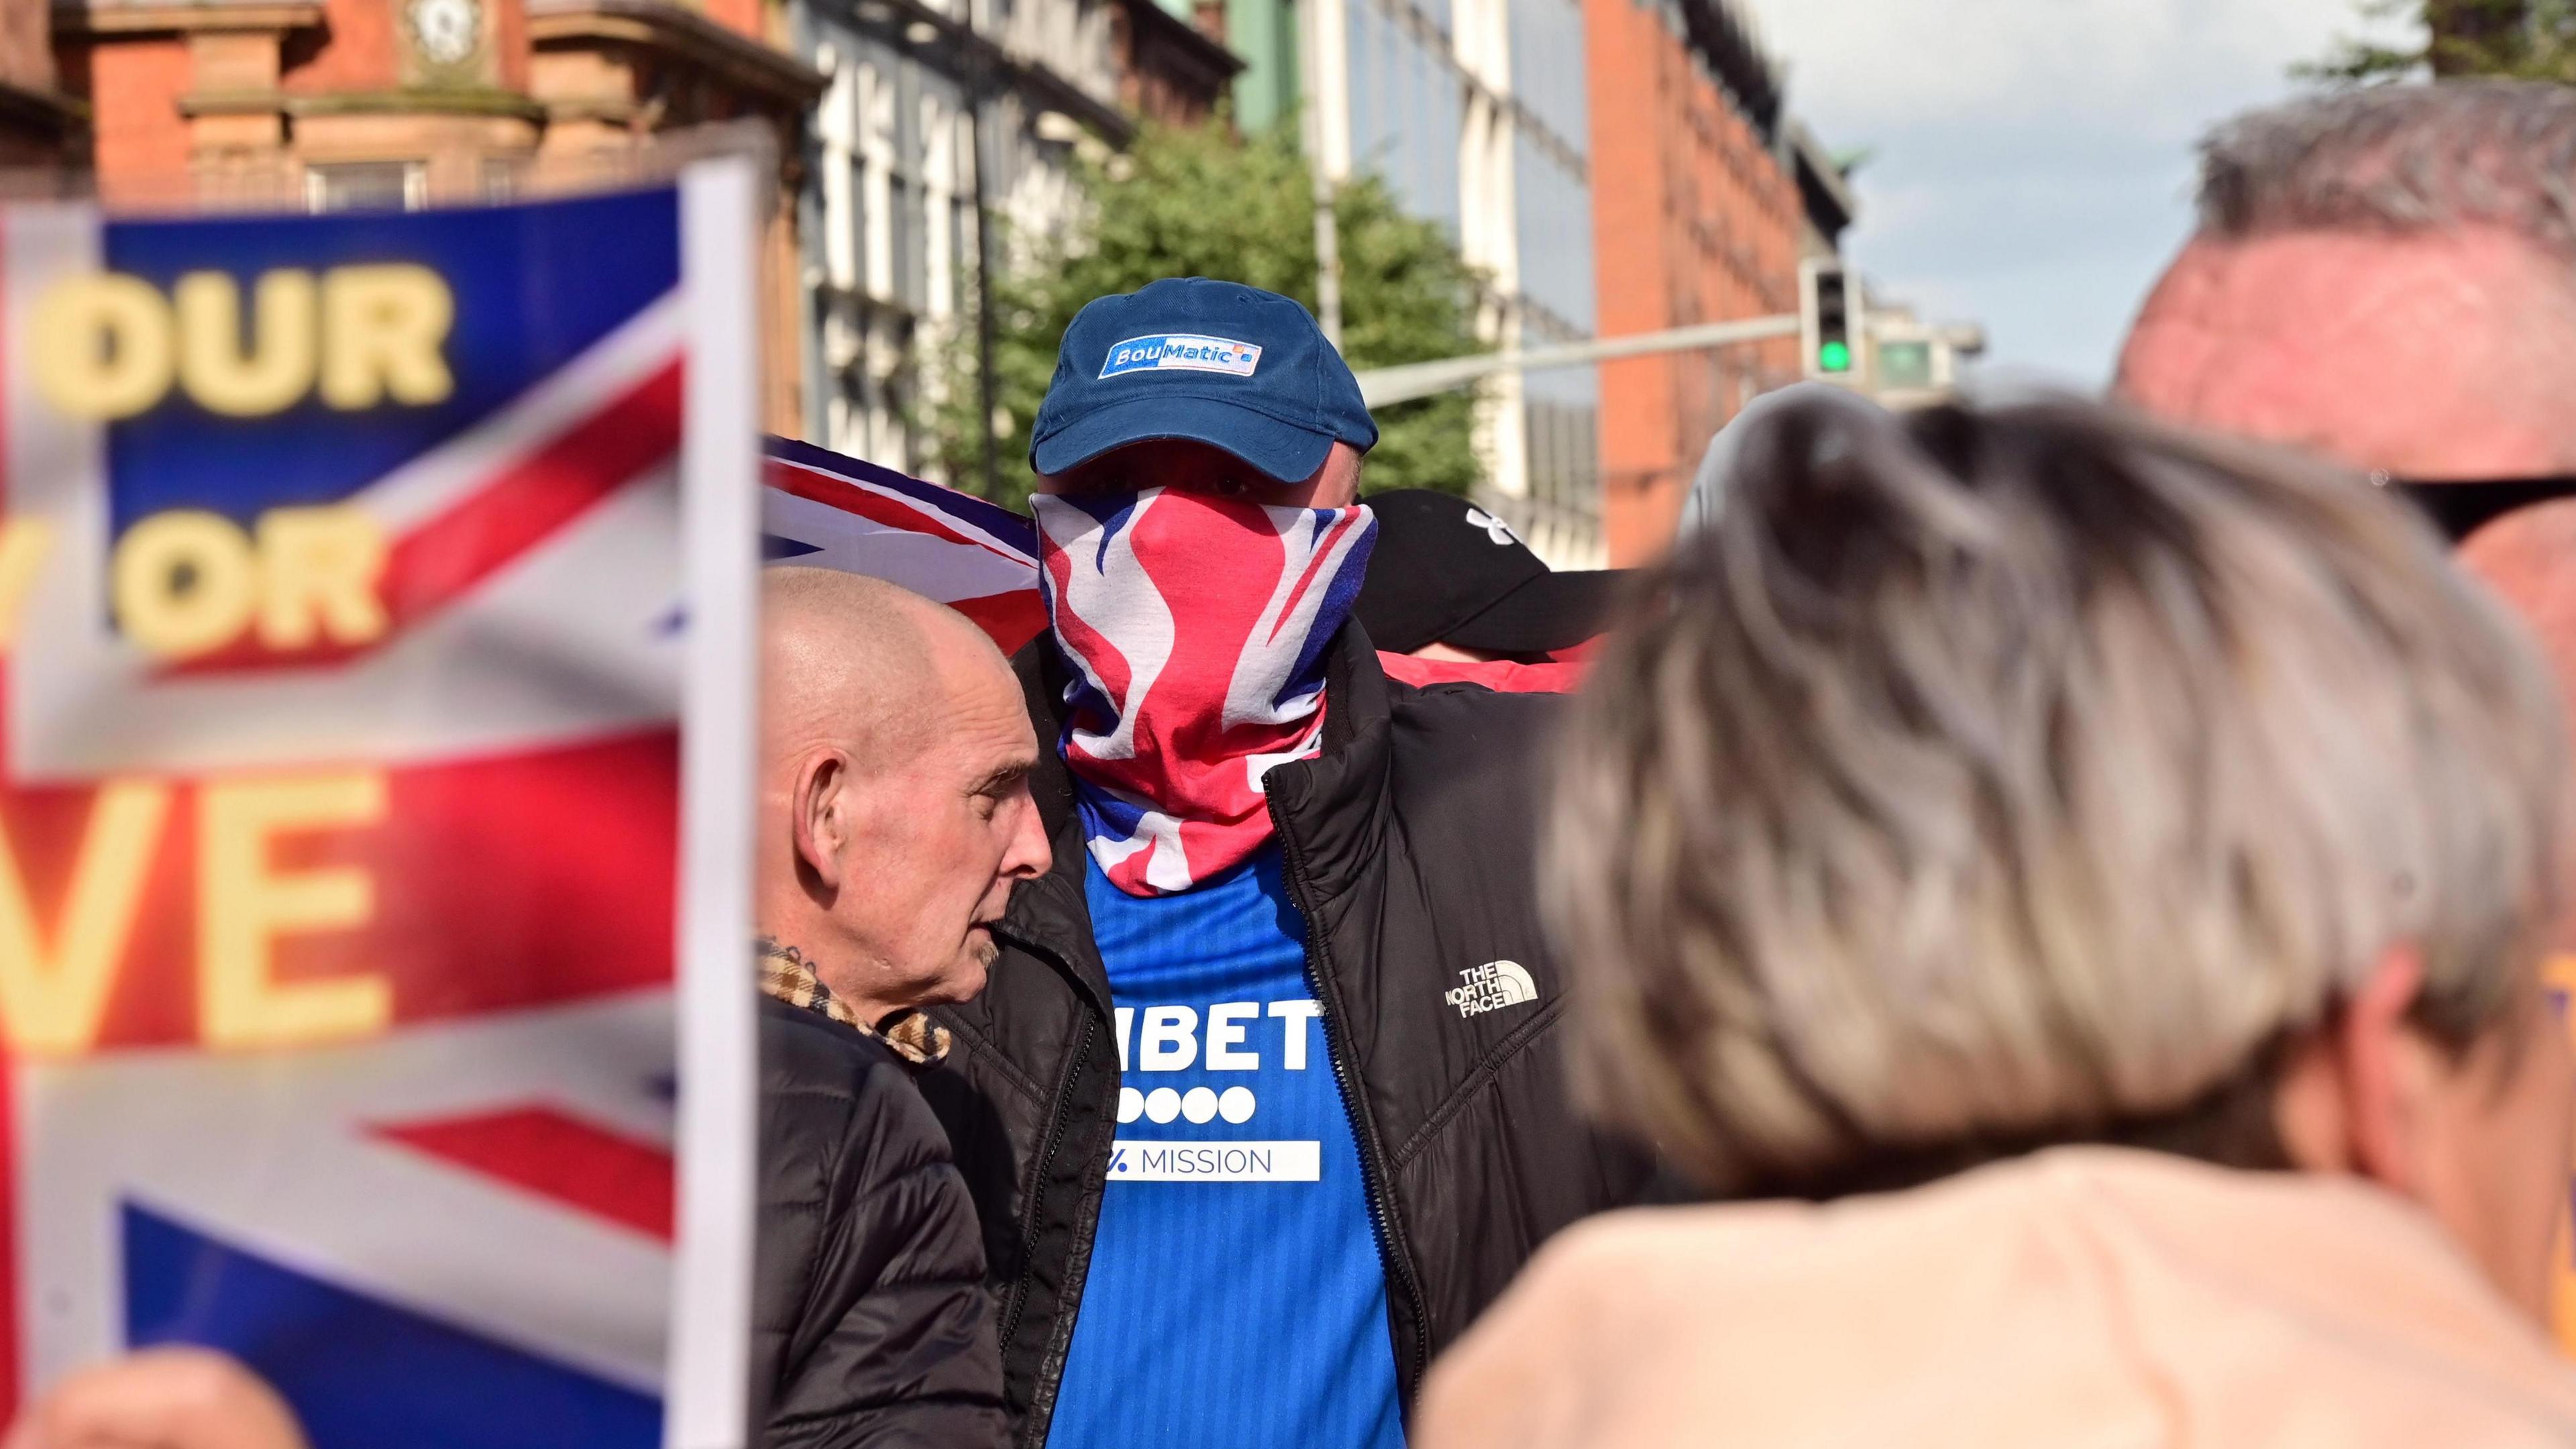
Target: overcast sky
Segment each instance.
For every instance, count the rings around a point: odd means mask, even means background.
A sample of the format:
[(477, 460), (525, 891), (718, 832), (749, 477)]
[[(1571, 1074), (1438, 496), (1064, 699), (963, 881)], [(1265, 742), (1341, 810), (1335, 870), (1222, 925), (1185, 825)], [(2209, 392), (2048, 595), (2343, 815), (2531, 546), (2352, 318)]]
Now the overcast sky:
[(1861, 219), (1844, 240), (1876, 290), (1918, 303), (1929, 319), (1981, 321), (1989, 333), (1988, 367), (2095, 388), (2107, 381), (2119, 340), (2145, 290), (2189, 229), (2194, 138), (2220, 117), (2297, 93), (2287, 68), (2364, 29), (2350, 0), (1745, 0), (1787, 70), (1789, 103), (1835, 153), (1865, 149), (1870, 157), (1856, 176)]

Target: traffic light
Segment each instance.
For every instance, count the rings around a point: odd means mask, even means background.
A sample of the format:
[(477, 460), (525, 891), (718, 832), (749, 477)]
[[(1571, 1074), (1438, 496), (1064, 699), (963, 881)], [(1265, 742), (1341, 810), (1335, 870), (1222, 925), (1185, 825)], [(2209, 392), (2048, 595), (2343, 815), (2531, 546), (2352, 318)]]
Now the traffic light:
[(1857, 315), (1856, 290), (1852, 277), (1838, 259), (1809, 259), (1801, 268), (1802, 339), (1805, 347), (1803, 370), (1809, 378), (1854, 380), (1857, 366), (1856, 348), (1861, 331)]

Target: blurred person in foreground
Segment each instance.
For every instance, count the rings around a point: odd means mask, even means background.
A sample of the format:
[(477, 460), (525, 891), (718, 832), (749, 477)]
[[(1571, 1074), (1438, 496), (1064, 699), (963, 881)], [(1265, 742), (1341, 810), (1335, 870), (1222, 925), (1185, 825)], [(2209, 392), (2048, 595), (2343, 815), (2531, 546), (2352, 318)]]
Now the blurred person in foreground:
[(1020, 1443), (1117, 1449), (1395, 1446), (1422, 1372), (1558, 1226), (1634, 1195), (1646, 1164), (1583, 1127), (1567, 1100), (1555, 1035), (1564, 987), (1535, 912), (1535, 744), (1562, 702), (1459, 684), (1413, 688), (1391, 681), (1352, 610), (1376, 521), (1356, 499), (1363, 455), (1377, 438), (1351, 372), (1296, 301), (1230, 282), (1178, 278), (1091, 302), (1070, 325), (1033, 431), (1041, 573), (1051, 626), (1017, 660), (1043, 753), (1033, 783), (1056, 865), (1012, 897), (990, 990), (941, 1014), (961, 1043), (930, 1084), (982, 1209), (1001, 1310), (1003, 1366)]
[(1616, 570), (1553, 570), (1502, 520), (1466, 498), (1427, 489), (1387, 489), (1370, 494), (1366, 503), (1377, 524), (1377, 538), (1354, 610), (1391, 677), (1416, 685), (1456, 680), (1514, 689), (1563, 690), (1579, 680), (1578, 654), (1597, 634), (1624, 573)]
[(2538, 974), (2569, 869), (2567, 735), (2545, 667), (2519, 630), (2399, 502), (2294, 454), (2195, 439), (2086, 404), (1914, 413), (1809, 405), (1771, 410), (1744, 439), (1720, 525), (1688, 537), (1593, 667), (1565, 745), (1543, 880), (1577, 980), (1577, 1076), (1590, 1101), (1719, 1194), (1787, 1200), (1615, 1213), (1563, 1235), (1432, 1379), (1415, 1441), (1426, 1448), (1689, 1443), (2540, 1445), (2576, 1441), (2576, 1381), (2540, 1332), (2553, 1215), (2566, 1177), (2576, 1063)]
[(753, 1392), (766, 1406), (766, 1446), (997, 1446), (1007, 1438), (995, 1330), (975, 1209), (943, 1131), (915, 1082), (951, 1049), (922, 1006), (968, 999), (982, 989), (996, 949), (990, 932), (1015, 882), (1044, 873), (1051, 860), (1026, 783), (1038, 751), (1006, 660), (965, 617), (884, 582), (820, 568), (775, 567), (765, 571), (756, 948), (762, 986), (760, 1140)]
[[(2235, 118), (2203, 142), (2198, 227), (2148, 297), (2124, 347), (2116, 388), (2127, 400), (2168, 419), (2314, 450), (2371, 474), (2424, 508), (2460, 547), (2460, 557), (2534, 624), (2566, 694), (2576, 694), (2576, 374), (2576, 91), (2557, 83), (2482, 80), (2382, 87), (2319, 97)], [(2576, 1262), (2560, 1253), (2556, 1317), (2561, 1344), (2576, 1349)], [(2561, 990), (2576, 985), (2576, 923), (2569, 923), (2552, 969)]]

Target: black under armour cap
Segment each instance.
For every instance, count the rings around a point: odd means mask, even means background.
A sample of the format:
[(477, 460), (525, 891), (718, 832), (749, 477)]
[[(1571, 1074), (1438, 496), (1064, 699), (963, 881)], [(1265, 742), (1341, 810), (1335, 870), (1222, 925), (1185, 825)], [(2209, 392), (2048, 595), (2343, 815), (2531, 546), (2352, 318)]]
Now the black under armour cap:
[(1364, 500), (1378, 520), (1377, 543), (1354, 611), (1373, 645), (1404, 654), (1436, 642), (1498, 655), (1524, 657), (1544, 655), (1582, 643), (1596, 634), (1625, 573), (1617, 570), (1552, 572), (1501, 520), (1464, 498), (1429, 490), (1401, 489), (1369, 494)]

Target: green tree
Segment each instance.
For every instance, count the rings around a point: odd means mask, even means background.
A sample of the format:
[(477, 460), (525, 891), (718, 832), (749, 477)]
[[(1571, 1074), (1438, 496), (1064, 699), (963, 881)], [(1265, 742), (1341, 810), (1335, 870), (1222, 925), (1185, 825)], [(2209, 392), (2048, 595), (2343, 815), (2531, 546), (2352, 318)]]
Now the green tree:
[[(995, 412), (983, 413), (971, 316), (941, 370), (941, 402), (926, 411), (934, 450), (951, 480), (982, 492), (983, 427), (994, 428), (999, 464), (995, 500), (1025, 508), (1031, 423), (1052, 375), (1061, 334), (1079, 308), (1096, 297), (1133, 290), (1157, 278), (1202, 275), (1249, 283), (1315, 307), (1317, 275), (1311, 179), (1291, 124), (1246, 139), (1216, 125), (1187, 129), (1149, 127), (1126, 152), (1079, 165), (1082, 222), (1066, 235), (1030, 239), (1022, 268), (993, 280)], [(1382, 181), (1367, 176), (1339, 189), (1334, 202), (1342, 264), (1343, 352), (1355, 370), (1483, 351), (1471, 324), (1480, 281), (1435, 224), (1404, 214)], [(1381, 436), (1363, 475), (1368, 488), (1423, 487), (1464, 494), (1482, 477), (1470, 443), (1473, 394), (1460, 391), (1377, 410)]]
[(2400, 45), (2344, 38), (2325, 59), (2294, 67), (2294, 74), (2307, 79), (2353, 84), (2433, 76), (2498, 76), (2576, 83), (2576, 0), (2357, 0), (2359, 16), (2377, 27), (2403, 23), (2421, 37)]

